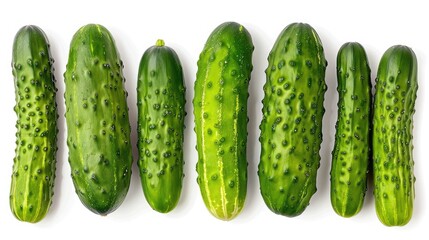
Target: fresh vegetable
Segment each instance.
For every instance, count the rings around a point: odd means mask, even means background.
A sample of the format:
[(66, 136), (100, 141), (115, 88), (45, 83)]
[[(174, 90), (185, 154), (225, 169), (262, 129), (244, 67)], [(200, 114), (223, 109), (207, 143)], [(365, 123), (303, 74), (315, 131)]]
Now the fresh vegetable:
[(385, 52), (380, 61), (377, 73), (373, 123), (374, 124), (373, 147), (374, 191), (377, 215), (381, 222), (388, 226), (402, 226), (408, 223), (412, 217), (415, 192), (414, 185), (415, 179), (413, 171), (414, 165), (412, 152), (413, 148), (412, 138), (413, 124), (413, 115), (415, 111), (415, 104), (418, 85), (417, 78), (417, 61), (416, 56), (412, 49), (406, 46), (397, 45), (391, 47)]
[(331, 178), (331, 203), (333, 208), (338, 215), (345, 217), (350, 217), (355, 215), (361, 210), (367, 188), (367, 176), (370, 153), (370, 149), (371, 101), (371, 85), (370, 70), (367, 57), (364, 48), (359, 43), (351, 42), (343, 45), (340, 49), (337, 56), (337, 74), (338, 86), (337, 90), (339, 94), (338, 107), (338, 117), (336, 125), (335, 145), (332, 153)]
[(108, 30), (100, 25), (90, 24), (80, 28), (71, 41), (68, 63), (64, 74), (66, 90), (65, 94), (66, 110), (65, 114), (68, 132), (67, 141), (72, 178), (77, 194), (84, 205), (90, 210), (97, 214), (106, 215), (116, 209), (123, 201), (129, 188), (130, 182), (132, 159), (132, 154), (130, 140), (130, 126), (126, 99), (127, 95), (124, 85), (125, 79), (122, 72), (123, 64), (113, 38)]
[(42, 29), (36, 26), (30, 25), (21, 28), (15, 36), (12, 54), (12, 65), (15, 87), (16, 104), (14, 109), (18, 118), (16, 125), (17, 130), (16, 137), (16, 155), (14, 159), (12, 179), (10, 193), (10, 207), (16, 218), (22, 221), (36, 223), (43, 219), (51, 206), (54, 187), (56, 164), (57, 138), (57, 119), (56, 90), (53, 64), (54, 60), (51, 56), (48, 39)]
[(147, 201), (154, 210), (164, 213), (168, 212), (175, 208), (181, 195), (183, 174), (183, 151), (185, 107), (185, 88), (181, 63), (176, 53), (172, 48), (165, 46), (163, 40), (158, 40), (155, 45), (145, 51), (140, 62), (137, 91), (138, 95), (138, 146), (140, 158), (138, 162), (143, 190)]
[(324, 112), (324, 95), (327, 89), (324, 78), (327, 64), (324, 55), (322, 44), (317, 33), (310, 25), (302, 23), (294, 23), (287, 26), (278, 37), (268, 57), (268, 67), (266, 71), (266, 82), (264, 86), (265, 96), (263, 100), (263, 118), (260, 125), (261, 156), (258, 171), (261, 193), (266, 204), (274, 213), (292, 217), (301, 214), (309, 204), (310, 199), (316, 191), (316, 176), (320, 163), (319, 151), (322, 140), (322, 120)]
[(226, 22), (217, 27), (210, 35), (199, 58), (197, 77), (195, 84), (195, 96), (193, 100), (195, 121), (195, 130), (197, 137), (198, 162), (197, 167), (198, 177), (197, 179), (205, 205), (214, 216), (223, 220), (229, 220), (237, 216), (242, 210), (245, 200), (247, 189), (247, 161), (246, 156), (247, 134), (247, 109), (248, 89), (252, 68), (252, 55), (254, 47), (249, 32), (240, 24), (233, 22)]

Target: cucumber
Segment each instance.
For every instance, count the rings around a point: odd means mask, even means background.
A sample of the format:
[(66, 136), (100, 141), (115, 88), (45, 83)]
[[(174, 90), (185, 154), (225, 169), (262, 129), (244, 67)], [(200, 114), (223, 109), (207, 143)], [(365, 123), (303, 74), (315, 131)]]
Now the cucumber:
[(38, 26), (29, 25), (21, 28), (16, 34), (13, 45), (12, 58), (12, 72), (14, 77), (16, 104), (14, 108), (18, 119), (16, 125), (17, 130), (16, 137), (17, 137), (10, 193), (10, 208), (15, 217), (22, 221), (34, 223), (41, 221), (46, 215), (51, 205), (53, 196), (56, 165), (57, 137), (57, 113), (56, 94), (57, 90), (55, 84), (54, 69), (48, 40), (44, 32)]
[(200, 55), (198, 62), (198, 69), (194, 88), (195, 94), (193, 101), (197, 142), (198, 159), (197, 168), (198, 176), (197, 181), (199, 185), (202, 197), (207, 208), (214, 216), (222, 220), (231, 220), (241, 212), (245, 201), (247, 189), (247, 161), (246, 156), (247, 134), (247, 109), (248, 89), (252, 68), (252, 55), (254, 47), (250, 33), (240, 24), (233, 22), (225, 22), (217, 27), (210, 35)]
[(316, 191), (316, 179), (317, 171), (320, 165), (320, 157), (319, 152), (322, 139), (322, 120), (324, 112), (324, 95), (327, 89), (325, 81), (325, 72), (327, 64), (324, 55), (322, 44), (317, 33), (310, 25), (303, 23), (292, 23), (281, 32), (268, 56), (268, 67), (266, 71), (266, 82), (264, 86), (263, 117), (260, 126), (261, 155), (258, 170), (261, 194), (268, 208), (275, 213), (291, 217), (299, 215), (305, 210), (312, 196)]
[(373, 122), (374, 127), (373, 144), (374, 193), (376, 206), (376, 210), (379, 220), (387, 226), (401, 226), (405, 225), (410, 221), (413, 211), (413, 202), (415, 195), (414, 183), (415, 179), (413, 171), (414, 165), (412, 150), (413, 150), (412, 134), (413, 128), (413, 115), (415, 111), (415, 107), (416, 95), (418, 87), (417, 76), (417, 61), (415, 53), (409, 47), (401, 45), (397, 45), (389, 48), (383, 55), (379, 64), (376, 81), (376, 87)]
[(138, 138), (139, 159), (138, 164), (144, 195), (150, 206), (155, 210), (162, 213), (167, 213), (175, 208), (181, 195), (183, 175), (183, 151), (185, 107), (185, 88), (181, 63), (177, 55), (173, 49), (164, 45), (164, 40), (158, 40), (155, 45), (146, 50), (141, 59), (138, 74), (137, 96), (138, 118)]
[(371, 108), (372, 104), (371, 99), (371, 85), (370, 70), (366, 53), (363, 47), (359, 43), (353, 42), (343, 44), (337, 55), (337, 76), (338, 86), (337, 90), (339, 94), (338, 107), (338, 118), (335, 126), (336, 128), (335, 143), (332, 155), (330, 196), (333, 209), (339, 215), (343, 217), (350, 217), (356, 215), (362, 208), (367, 187), (367, 177), (370, 154), (370, 142)]
[(92, 212), (102, 215), (106, 215), (117, 209), (124, 199), (129, 188), (132, 162), (132, 153), (130, 141), (130, 126), (126, 99), (127, 95), (124, 85), (125, 79), (122, 72), (123, 66), (119, 53), (116, 48), (114, 40), (109, 31), (101, 25), (89, 24), (79, 29), (75, 34), (71, 42), (67, 66), (64, 74), (66, 91), (64, 95), (66, 105), (67, 141), (72, 178), (76, 192), (83, 204)]

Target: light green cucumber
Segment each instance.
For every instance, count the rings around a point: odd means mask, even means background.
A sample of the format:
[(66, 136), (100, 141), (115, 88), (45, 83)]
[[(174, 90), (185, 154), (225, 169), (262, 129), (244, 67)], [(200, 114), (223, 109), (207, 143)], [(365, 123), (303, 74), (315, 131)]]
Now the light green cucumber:
[(247, 161), (246, 156), (247, 134), (247, 109), (248, 89), (252, 68), (252, 55), (254, 47), (249, 32), (240, 24), (233, 22), (226, 22), (217, 27), (210, 35), (199, 57), (197, 76), (194, 87), (195, 95), (193, 100), (198, 157), (197, 169), (198, 175), (197, 181), (205, 204), (209, 211), (216, 217), (223, 220), (231, 220), (240, 213), (244, 205), (247, 189)]

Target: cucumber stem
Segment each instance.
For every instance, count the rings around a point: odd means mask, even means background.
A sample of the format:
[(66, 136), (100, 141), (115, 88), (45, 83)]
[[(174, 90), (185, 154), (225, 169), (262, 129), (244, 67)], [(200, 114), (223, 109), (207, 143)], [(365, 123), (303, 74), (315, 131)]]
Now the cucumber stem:
[(160, 39), (157, 40), (155, 45), (159, 47), (163, 47), (165, 44), (164, 40)]

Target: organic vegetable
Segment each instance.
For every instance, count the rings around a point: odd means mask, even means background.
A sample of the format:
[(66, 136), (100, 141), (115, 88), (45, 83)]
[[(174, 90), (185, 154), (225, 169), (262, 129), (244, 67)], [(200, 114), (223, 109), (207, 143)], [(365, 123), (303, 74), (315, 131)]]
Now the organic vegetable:
[(380, 61), (377, 74), (373, 124), (374, 123), (373, 146), (374, 191), (377, 215), (382, 223), (388, 226), (401, 226), (406, 224), (410, 221), (413, 211), (413, 202), (415, 194), (414, 185), (415, 179), (413, 171), (414, 165), (412, 152), (413, 148), (412, 138), (413, 122), (413, 115), (415, 111), (415, 104), (418, 85), (417, 78), (417, 61), (416, 56), (412, 49), (406, 46), (396, 45), (388, 49), (384, 54)]
[(21, 28), (15, 36), (12, 54), (12, 65), (15, 87), (16, 104), (14, 109), (18, 118), (16, 125), (17, 130), (16, 137), (16, 146), (10, 194), (10, 207), (16, 218), (22, 221), (35, 223), (43, 219), (51, 206), (54, 187), (56, 163), (57, 139), (57, 120), (56, 89), (53, 71), (53, 60), (51, 56), (48, 39), (42, 29), (36, 26), (30, 25)]
[(183, 174), (183, 151), (185, 107), (185, 88), (181, 63), (176, 53), (172, 48), (165, 46), (163, 40), (158, 40), (155, 45), (146, 50), (140, 62), (137, 91), (138, 95), (138, 145), (140, 158), (138, 162), (143, 190), (147, 201), (154, 210), (164, 213), (168, 212), (175, 208), (181, 195)]
[(290, 217), (300, 215), (309, 204), (310, 199), (316, 191), (316, 176), (320, 163), (319, 151), (322, 140), (322, 126), (324, 94), (327, 88), (324, 80), (327, 63), (325, 59), (322, 44), (316, 32), (310, 25), (302, 23), (294, 23), (287, 26), (278, 37), (268, 57), (268, 67), (266, 71), (266, 82), (264, 86), (265, 96), (263, 100), (263, 117), (260, 127), (261, 157), (258, 171), (261, 193), (266, 204), (273, 212)]
[(370, 142), (371, 102), (371, 85), (370, 70), (367, 57), (364, 49), (358, 42), (344, 44), (340, 49), (337, 56), (337, 74), (338, 86), (337, 90), (339, 94), (338, 107), (338, 117), (336, 125), (335, 145), (332, 153), (331, 178), (331, 204), (336, 213), (344, 217), (350, 217), (358, 213), (362, 207), (367, 187), (367, 176), (370, 153)]
[(67, 143), (69, 150), (69, 161), (71, 169), (71, 174), (77, 194), (84, 205), (90, 210), (97, 214), (106, 215), (116, 209), (123, 201), (127, 193), (130, 182), (132, 158), (130, 139), (130, 126), (126, 99), (127, 95), (124, 85), (125, 79), (122, 72), (123, 65), (113, 39), (109, 31), (101, 25), (91, 24), (81, 27), (71, 40), (68, 63), (64, 74), (66, 89), (65, 93), (67, 129), (68, 130)]
[(242, 25), (234, 22), (226, 22), (217, 27), (210, 35), (199, 58), (197, 77), (195, 84), (195, 96), (193, 101), (195, 120), (195, 130), (197, 137), (198, 163), (197, 162), (198, 182), (205, 205), (213, 215), (222, 220), (229, 220), (237, 216), (243, 208), (247, 189), (247, 161), (246, 156), (247, 134), (247, 110), (248, 88), (251, 75), (253, 46), (250, 34)]

